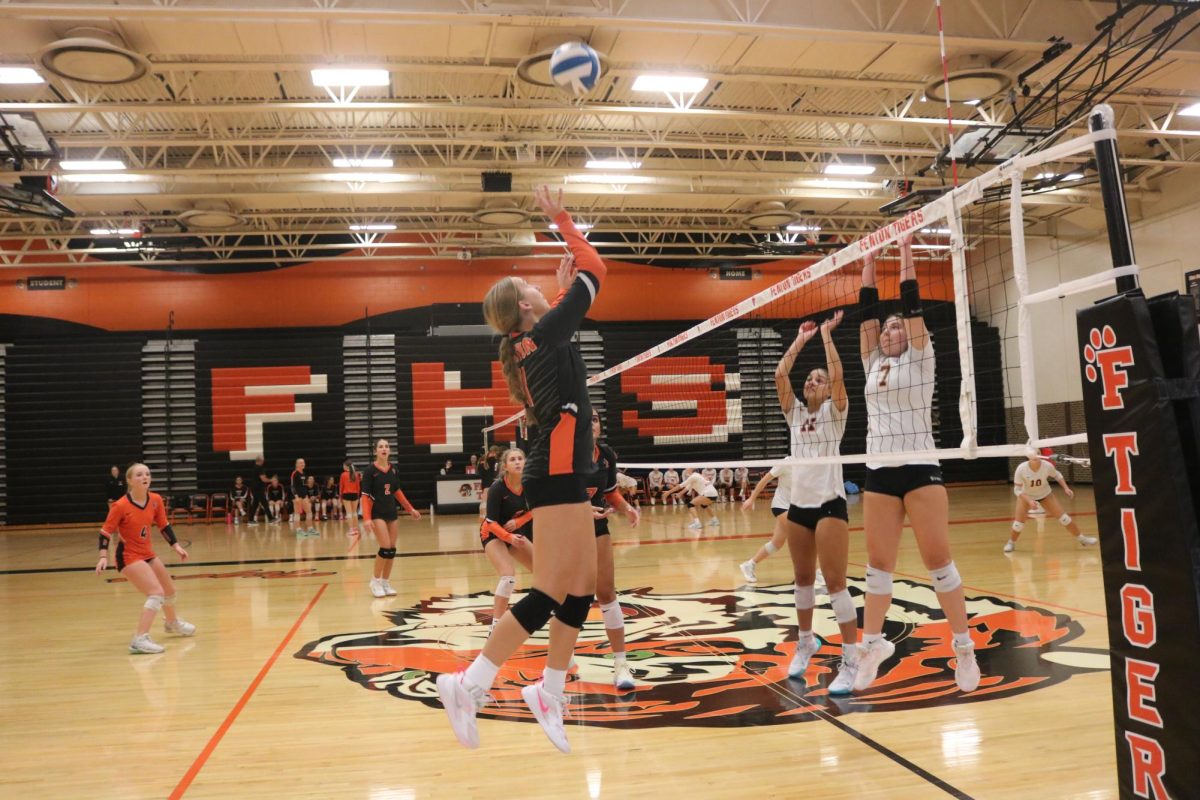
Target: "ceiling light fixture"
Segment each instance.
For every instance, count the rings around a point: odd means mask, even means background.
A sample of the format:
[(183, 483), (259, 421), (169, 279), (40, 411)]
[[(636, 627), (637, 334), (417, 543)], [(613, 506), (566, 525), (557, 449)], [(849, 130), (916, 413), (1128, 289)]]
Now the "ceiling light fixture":
[(589, 169), (639, 169), (642, 165), (641, 161), (618, 159), (591, 159), (586, 162), (585, 167)]
[(825, 166), (824, 170), (824, 174), (833, 175), (869, 175), (874, 173), (877, 168), (873, 165), (856, 165), (848, 164), (832, 163)]
[(836, 189), (866, 189), (877, 190), (883, 187), (881, 182), (846, 180), (838, 180), (820, 179), (803, 181), (803, 185), (815, 188)]
[(62, 160), (59, 164), (60, 168), (64, 170), (79, 171), (105, 171), (122, 170), (126, 169), (126, 165), (120, 160)]
[(1200, 117), (1200, 103), (1196, 103), (1186, 107), (1178, 112), (1178, 116), (1196, 117)]
[(397, 226), (391, 223), (368, 223), (366, 224), (351, 224), (348, 228), (352, 231), (367, 231), (371, 232), (388, 231), (392, 231), (396, 230)]
[(77, 183), (99, 183), (140, 182), (152, 180), (149, 176), (125, 173), (65, 173), (60, 176), (61, 180)]
[(311, 70), (311, 76), (313, 85), (324, 88), (359, 87), (368, 86), (387, 86), (390, 81), (390, 75), (387, 69), (340, 68), (316, 68)]
[[(576, 221), (574, 224), (577, 230), (584, 231), (592, 229), (594, 225), (590, 223)], [(558, 227), (556, 223), (551, 222), (547, 227), (551, 230), (558, 230)]]
[(632, 91), (649, 92), (659, 92), (695, 94), (704, 89), (709, 82), (707, 78), (701, 76), (644, 74), (637, 77), (632, 86)]
[(140, 230), (135, 228), (119, 228), (115, 229), (101, 228), (94, 228), (90, 230), (91, 234), (96, 236), (133, 235), (140, 233)]
[(391, 168), (394, 161), (390, 158), (378, 157), (380, 158), (348, 158), (339, 157), (331, 159), (332, 166), (336, 168)]
[(791, 225), (787, 225), (785, 230), (789, 232), (819, 232), (822, 230), (820, 226), (812, 225), (793, 224)]
[(39, 84), (45, 82), (41, 75), (32, 68), (22, 67), (0, 67), (0, 84), (18, 85), (19, 84)]

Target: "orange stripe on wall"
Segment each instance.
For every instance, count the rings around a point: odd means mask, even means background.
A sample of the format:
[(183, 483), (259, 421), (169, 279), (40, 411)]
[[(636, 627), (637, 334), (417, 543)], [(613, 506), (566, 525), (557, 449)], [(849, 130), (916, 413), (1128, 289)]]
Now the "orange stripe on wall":
[[(372, 316), (442, 303), (479, 303), (492, 283), (504, 276), (518, 276), (541, 286), (548, 297), (557, 292), (552, 260), (525, 259), (479, 260), (466, 264), (456, 260), (432, 259), (428, 262), (341, 262), (331, 259), (273, 271), (223, 275), (182, 274), (97, 263), (72, 269), (27, 267), (21, 276), (62, 275), (79, 283), (66, 291), (26, 291), (9, 280), (0, 285), (0, 302), (7, 313), (62, 320), (114, 331), (165, 329), (170, 311), (175, 311), (175, 330), (247, 328), (276, 328), (340, 326), (362, 318), (365, 305)], [(702, 320), (769, 286), (811, 263), (797, 260), (753, 266), (757, 278), (747, 281), (715, 281), (705, 269), (668, 269), (608, 261), (609, 275), (588, 316), (598, 321)], [(859, 272), (852, 268), (831, 274), (761, 310), (760, 316), (797, 318), (857, 301)], [(933, 300), (953, 300), (948, 262), (929, 262), (921, 269), (922, 297)], [(897, 263), (881, 259), (879, 285), (883, 298), (898, 298)]]

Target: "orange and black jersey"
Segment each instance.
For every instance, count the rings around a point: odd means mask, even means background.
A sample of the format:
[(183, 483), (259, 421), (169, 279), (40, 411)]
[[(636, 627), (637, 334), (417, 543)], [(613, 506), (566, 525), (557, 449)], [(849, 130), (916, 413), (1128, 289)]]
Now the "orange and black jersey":
[[(617, 455), (607, 443), (598, 441), (593, 450), (593, 458), (596, 466), (595, 470), (587, 479), (587, 492), (593, 507), (602, 510), (610, 505), (617, 506), (621, 500), (617, 488)], [(608, 534), (608, 518), (594, 519), (595, 528), (597, 535)]]
[[(521, 486), (515, 492), (502, 477), (489, 486), (486, 498), (486, 516), (481, 526), (481, 539), (486, 543), (490, 535), (494, 536), (506, 542), (510, 542), (513, 533), (532, 539), (532, 518)], [(510, 532), (503, 525), (514, 519), (523, 520), (514, 531)]]
[(554, 219), (573, 256), (578, 272), (574, 282), (530, 331), (513, 334), (513, 345), (525, 389), (525, 404), (532, 408), (537, 424), (524, 473), (524, 480), (571, 474), (590, 474), (592, 446), (590, 428), (591, 407), (587, 390), (587, 371), (578, 348), (571, 342), (599, 290), (607, 270), (598, 253), (576, 229), (568, 213), (564, 211)]
[(290, 486), (291, 493), (294, 498), (303, 499), (307, 497), (308, 493), (306, 484), (307, 476), (305, 472), (299, 470), (295, 470), (291, 473)]
[(398, 519), (397, 503), (401, 503), (407, 512), (412, 513), (413, 508), (399, 487), (399, 476), (395, 464), (388, 464), (386, 470), (382, 470), (373, 463), (362, 472), (362, 503), (364, 519), (377, 519), (388, 521)]
[(353, 479), (351, 479), (350, 472), (346, 469), (341, 475), (339, 481), (339, 494), (359, 494), (361, 491), (361, 482), (362, 474), (356, 471)]
[(245, 484), (240, 487), (236, 486), (232, 487), (230, 494), (235, 501), (244, 501), (248, 499), (250, 495), (249, 487)]
[(102, 545), (107, 547), (107, 540), (116, 534), (120, 539), (120, 550), (124, 549), (124, 561), (129, 563), (154, 557), (150, 532), (152, 527), (157, 527), (167, 541), (174, 544), (163, 500), (159, 494), (150, 492), (144, 505), (137, 504), (128, 493), (116, 501), (110, 509), (101, 530)]

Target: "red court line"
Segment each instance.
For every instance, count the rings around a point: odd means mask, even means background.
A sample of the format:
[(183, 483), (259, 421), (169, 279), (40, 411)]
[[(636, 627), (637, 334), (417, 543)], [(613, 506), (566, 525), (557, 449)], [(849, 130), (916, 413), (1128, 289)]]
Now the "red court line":
[(315, 605), (327, 587), (328, 583), (322, 584), (289, 631), (230, 712), (170, 795), (170, 800), (181, 798), (251, 697)]

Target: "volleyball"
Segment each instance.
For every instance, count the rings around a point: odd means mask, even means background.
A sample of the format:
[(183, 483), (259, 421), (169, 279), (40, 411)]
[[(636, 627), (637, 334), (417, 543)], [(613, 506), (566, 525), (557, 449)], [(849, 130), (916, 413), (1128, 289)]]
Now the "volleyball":
[(568, 42), (559, 46), (553, 51), (550, 61), (550, 75), (555, 84), (580, 96), (592, 90), (600, 74), (600, 59), (595, 50), (583, 42)]

